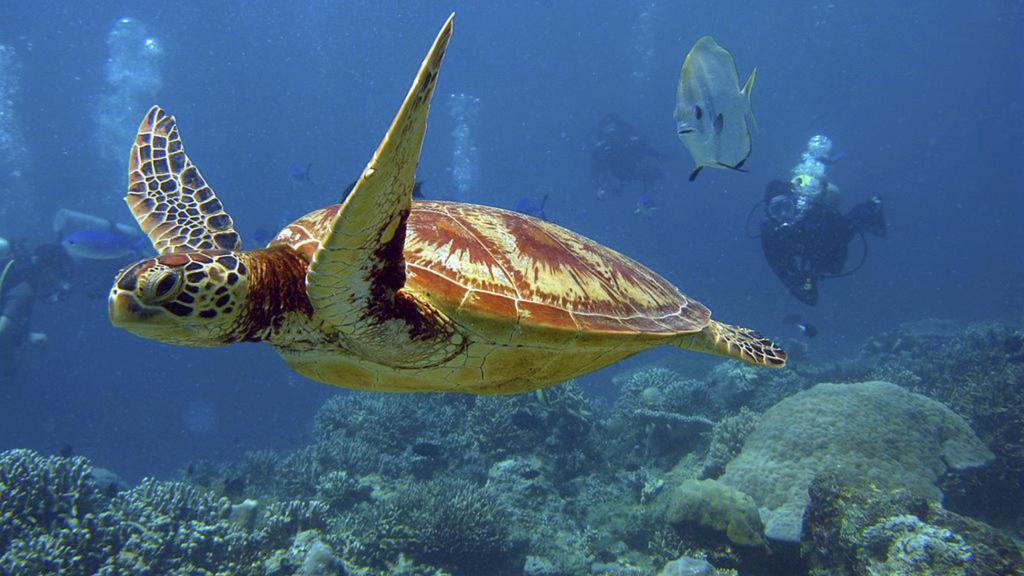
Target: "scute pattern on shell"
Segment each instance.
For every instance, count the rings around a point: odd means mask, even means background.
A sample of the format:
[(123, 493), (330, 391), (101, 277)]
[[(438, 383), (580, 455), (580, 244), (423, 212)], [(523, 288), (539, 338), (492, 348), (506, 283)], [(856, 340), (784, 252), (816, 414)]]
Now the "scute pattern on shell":
[[(561, 227), (518, 213), (484, 206), (436, 201), (415, 201), (408, 225), (404, 254), (407, 266), (408, 284), (453, 308), (472, 308), (513, 324), (517, 322), (575, 331), (666, 334), (698, 331), (707, 325), (710, 313), (705, 306), (687, 297), (660, 276), (631, 259)], [(306, 215), (284, 229), (271, 244), (284, 242), (310, 259), (339, 207), (331, 206)]]

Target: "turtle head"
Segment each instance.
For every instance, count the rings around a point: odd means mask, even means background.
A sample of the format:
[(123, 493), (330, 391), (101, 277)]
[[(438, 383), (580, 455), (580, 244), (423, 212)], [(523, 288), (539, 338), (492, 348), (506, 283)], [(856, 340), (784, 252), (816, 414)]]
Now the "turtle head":
[(111, 323), (138, 336), (171, 344), (202, 347), (219, 345), (234, 341), (246, 307), (250, 277), (243, 253), (225, 251), (200, 251), (178, 254), (167, 254), (141, 261), (121, 271), (109, 295), (108, 310)]

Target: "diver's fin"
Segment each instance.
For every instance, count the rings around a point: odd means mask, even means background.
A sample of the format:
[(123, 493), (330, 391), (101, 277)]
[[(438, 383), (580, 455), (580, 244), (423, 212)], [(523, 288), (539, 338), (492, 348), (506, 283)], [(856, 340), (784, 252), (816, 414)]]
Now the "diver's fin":
[(16, 260), (12, 259), (8, 260), (0, 273), (0, 291), (2, 291), (3, 287), (5, 281), (9, 271)]
[(695, 181), (697, 177), (703, 168), (705, 166), (701, 165), (695, 168), (690, 174), (688, 178), (689, 181), (691, 182)]
[(676, 346), (686, 349), (719, 355), (743, 361), (752, 364), (776, 368), (785, 366), (787, 353), (775, 343), (750, 329), (710, 320), (707, 326), (699, 332), (683, 335), (673, 342)]
[(746, 98), (747, 108), (746, 112), (749, 116), (756, 128), (758, 128), (758, 124), (752, 109), (752, 92), (757, 76), (757, 68), (755, 67), (751, 73), (741, 92)]

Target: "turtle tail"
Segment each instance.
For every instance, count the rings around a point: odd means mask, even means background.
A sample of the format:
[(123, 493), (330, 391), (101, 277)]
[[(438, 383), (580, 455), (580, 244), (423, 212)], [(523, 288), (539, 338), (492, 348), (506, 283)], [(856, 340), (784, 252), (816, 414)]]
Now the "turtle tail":
[(785, 365), (787, 356), (785, 351), (773, 342), (750, 329), (710, 320), (708, 325), (702, 331), (683, 335), (673, 343), (681, 348), (724, 356), (757, 365), (777, 368)]

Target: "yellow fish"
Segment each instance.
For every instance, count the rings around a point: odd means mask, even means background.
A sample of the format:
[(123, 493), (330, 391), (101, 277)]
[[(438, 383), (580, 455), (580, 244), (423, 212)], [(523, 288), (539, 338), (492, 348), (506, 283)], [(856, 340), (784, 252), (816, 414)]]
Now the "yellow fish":
[(705, 166), (743, 171), (742, 167), (751, 152), (751, 140), (747, 117), (754, 121), (750, 97), (756, 77), (756, 67), (743, 88), (739, 88), (739, 79), (733, 55), (717, 44), (711, 36), (704, 36), (697, 41), (684, 61), (677, 90), (677, 102), (674, 116), (679, 137), (693, 157), (697, 165), (688, 178), (692, 182)]

